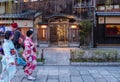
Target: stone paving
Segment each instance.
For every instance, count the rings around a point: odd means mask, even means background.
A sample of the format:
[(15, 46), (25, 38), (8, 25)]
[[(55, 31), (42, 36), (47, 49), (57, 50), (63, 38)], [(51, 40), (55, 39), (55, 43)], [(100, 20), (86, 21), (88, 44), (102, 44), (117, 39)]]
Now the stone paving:
[[(87, 66), (83, 66), (77, 65), (74, 66), (70, 65), (70, 60), (69, 62), (70, 54), (70, 48), (45, 48), (44, 50), (45, 64), (41, 66), (37, 66), (37, 67), (33, 73), (33, 76), (36, 77), (36, 80), (32, 81), (27, 80), (26, 76), (25, 75), (21, 66), (19, 66), (17, 67), (17, 71), (14, 79), (13, 82), (120, 82), (120, 66), (89, 66), (91, 65)], [(41, 52), (41, 48), (39, 51)], [(40, 55), (37, 56), (40, 57)]]
[(45, 48), (44, 51), (45, 65), (70, 65), (70, 60), (69, 62), (70, 56), (70, 48)]
[(34, 72), (33, 75), (34, 77), (35, 75), (36, 79), (35, 81), (31, 81), (27, 80), (27, 78), (25, 76), (21, 67), (18, 67), (18, 70), (16, 74), (15, 78), (13, 82), (120, 82), (120, 67), (115, 67), (111, 66), (113, 67), (107, 66), (103, 67), (85, 66), (59, 66), (61, 65), (57, 66), (52, 66), (48, 65), (50, 66), (38, 66)]

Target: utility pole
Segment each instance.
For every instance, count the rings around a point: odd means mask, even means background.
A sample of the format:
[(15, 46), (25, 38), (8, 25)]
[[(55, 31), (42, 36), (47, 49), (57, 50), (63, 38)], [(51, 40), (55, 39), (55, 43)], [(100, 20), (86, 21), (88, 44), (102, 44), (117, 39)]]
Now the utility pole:
[(80, 20), (82, 20), (81, 14), (82, 6), (81, 8), (82, 4), (82, 0), (80, 0)]
[(55, 13), (57, 13), (57, 0), (55, 0)]
[(92, 47), (94, 47), (94, 30), (96, 27), (96, 0), (91, 1), (93, 2), (93, 20), (92, 33)]

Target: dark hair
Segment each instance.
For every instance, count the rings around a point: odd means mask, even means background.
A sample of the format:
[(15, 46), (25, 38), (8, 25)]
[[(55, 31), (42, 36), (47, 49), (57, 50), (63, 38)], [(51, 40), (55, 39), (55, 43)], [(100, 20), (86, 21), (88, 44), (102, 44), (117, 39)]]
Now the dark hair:
[(27, 31), (26, 34), (29, 38), (33, 33), (33, 29), (32, 31), (31, 29)]
[(12, 31), (6, 31), (5, 34), (5, 39), (9, 40), (9, 38), (13, 35)]
[(4, 55), (4, 52), (2, 47), (2, 43), (0, 41), (0, 55)]

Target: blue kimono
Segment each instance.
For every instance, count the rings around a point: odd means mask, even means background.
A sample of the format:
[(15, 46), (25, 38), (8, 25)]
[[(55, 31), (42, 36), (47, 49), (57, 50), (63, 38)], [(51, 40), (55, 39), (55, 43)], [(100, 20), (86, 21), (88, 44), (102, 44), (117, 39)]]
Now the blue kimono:
[(13, 79), (16, 72), (16, 65), (11, 64), (11, 63), (15, 63), (15, 55), (12, 55), (11, 53), (11, 49), (15, 49), (13, 44), (11, 40), (5, 40), (3, 44), (4, 55), (3, 56), (1, 61), (2, 63), (2, 73), (0, 78), (0, 82), (9, 82)]

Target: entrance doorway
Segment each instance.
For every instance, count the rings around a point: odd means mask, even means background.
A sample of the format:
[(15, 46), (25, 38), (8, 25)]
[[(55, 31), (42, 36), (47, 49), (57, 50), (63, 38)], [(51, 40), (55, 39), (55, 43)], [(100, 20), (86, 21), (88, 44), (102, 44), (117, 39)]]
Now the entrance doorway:
[(53, 27), (50, 27), (50, 41), (51, 45), (62, 46), (68, 46), (68, 28), (67, 24), (61, 24), (57, 23), (59, 24), (54, 24), (50, 25)]

